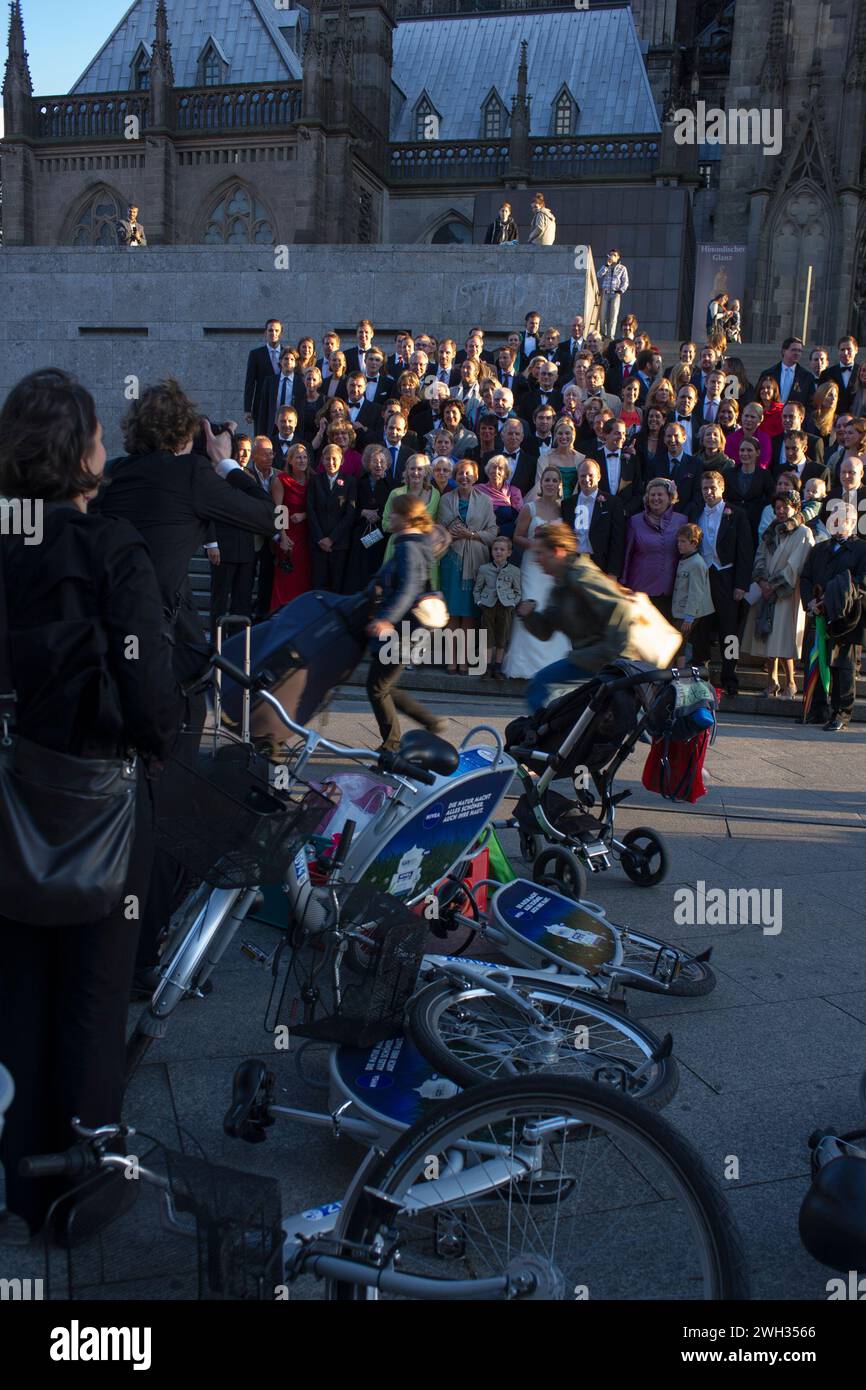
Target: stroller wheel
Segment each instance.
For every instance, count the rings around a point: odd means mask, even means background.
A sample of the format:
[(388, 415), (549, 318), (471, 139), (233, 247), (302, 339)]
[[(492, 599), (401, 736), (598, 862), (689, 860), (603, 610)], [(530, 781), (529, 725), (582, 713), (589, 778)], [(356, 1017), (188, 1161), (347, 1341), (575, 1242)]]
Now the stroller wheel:
[(525, 832), (521, 832), (519, 841), (520, 845), (520, 852), (523, 859), (529, 862), (533, 862), (538, 854), (538, 837), (532, 834)]
[(638, 827), (625, 834), (622, 839), (623, 848), (620, 854), (621, 863), (624, 871), (631, 881), (642, 887), (654, 886), (665, 877), (668, 869), (668, 855), (662, 839), (651, 829), (644, 827)]
[(543, 851), (533, 862), (533, 879), (537, 884), (554, 888), (578, 901), (586, 897), (587, 889), (587, 876), (583, 865), (573, 852), (561, 846), (554, 846)]

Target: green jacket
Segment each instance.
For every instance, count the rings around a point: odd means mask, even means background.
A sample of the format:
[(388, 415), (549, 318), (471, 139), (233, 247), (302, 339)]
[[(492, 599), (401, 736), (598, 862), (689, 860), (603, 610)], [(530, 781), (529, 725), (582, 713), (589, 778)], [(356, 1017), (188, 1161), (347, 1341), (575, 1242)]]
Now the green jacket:
[(523, 621), (530, 634), (544, 641), (558, 631), (564, 633), (573, 646), (568, 658), (581, 668), (597, 670), (619, 657), (637, 657), (637, 652), (631, 646), (631, 612), (629, 604), (615, 584), (599, 568), (589, 555), (573, 555), (569, 560), (562, 576), (556, 583), (546, 607), (527, 616)]

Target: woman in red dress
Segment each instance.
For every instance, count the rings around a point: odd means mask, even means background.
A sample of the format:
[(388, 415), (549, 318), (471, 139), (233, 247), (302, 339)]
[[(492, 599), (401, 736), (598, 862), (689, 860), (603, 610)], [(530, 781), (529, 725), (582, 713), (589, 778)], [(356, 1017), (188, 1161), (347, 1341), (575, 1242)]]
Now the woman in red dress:
[(271, 482), (271, 496), (276, 506), (285, 506), (288, 514), (288, 523), (275, 546), (275, 567), (270, 610), (274, 611), (310, 589), (312, 584), (310, 552), (306, 508), (309, 456), (307, 446), (298, 442), (287, 451), (285, 470), (278, 473)]

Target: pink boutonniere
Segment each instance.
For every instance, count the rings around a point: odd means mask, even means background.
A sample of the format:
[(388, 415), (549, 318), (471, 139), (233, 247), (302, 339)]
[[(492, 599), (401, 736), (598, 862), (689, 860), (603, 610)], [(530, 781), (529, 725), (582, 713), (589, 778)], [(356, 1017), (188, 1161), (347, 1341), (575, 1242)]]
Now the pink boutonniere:
[(729, 516), (733, 513), (730, 507), (725, 507), (723, 511), (723, 516)]
[(339, 478), (335, 481), (337, 481), (337, 486), (342, 487), (344, 486), (344, 480), (343, 480)]

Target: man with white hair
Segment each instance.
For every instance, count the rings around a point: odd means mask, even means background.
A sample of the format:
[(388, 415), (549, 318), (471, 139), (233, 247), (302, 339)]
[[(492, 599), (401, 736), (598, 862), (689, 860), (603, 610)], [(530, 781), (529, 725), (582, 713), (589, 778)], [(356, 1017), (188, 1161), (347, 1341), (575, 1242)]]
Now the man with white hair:
[[(855, 698), (856, 680), (855, 674), (866, 632), (866, 541), (857, 538), (859, 511), (840, 497), (833, 499), (832, 511), (828, 509), (826, 524), (830, 534), (829, 540), (812, 548), (807, 557), (800, 579), (800, 599), (809, 617), (823, 616), (827, 624), (831, 678), (830, 700), (831, 714), (823, 726), (827, 732), (844, 732), (848, 728)], [(809, 720), (817, 722), (818, 711), (813, 709)]]

